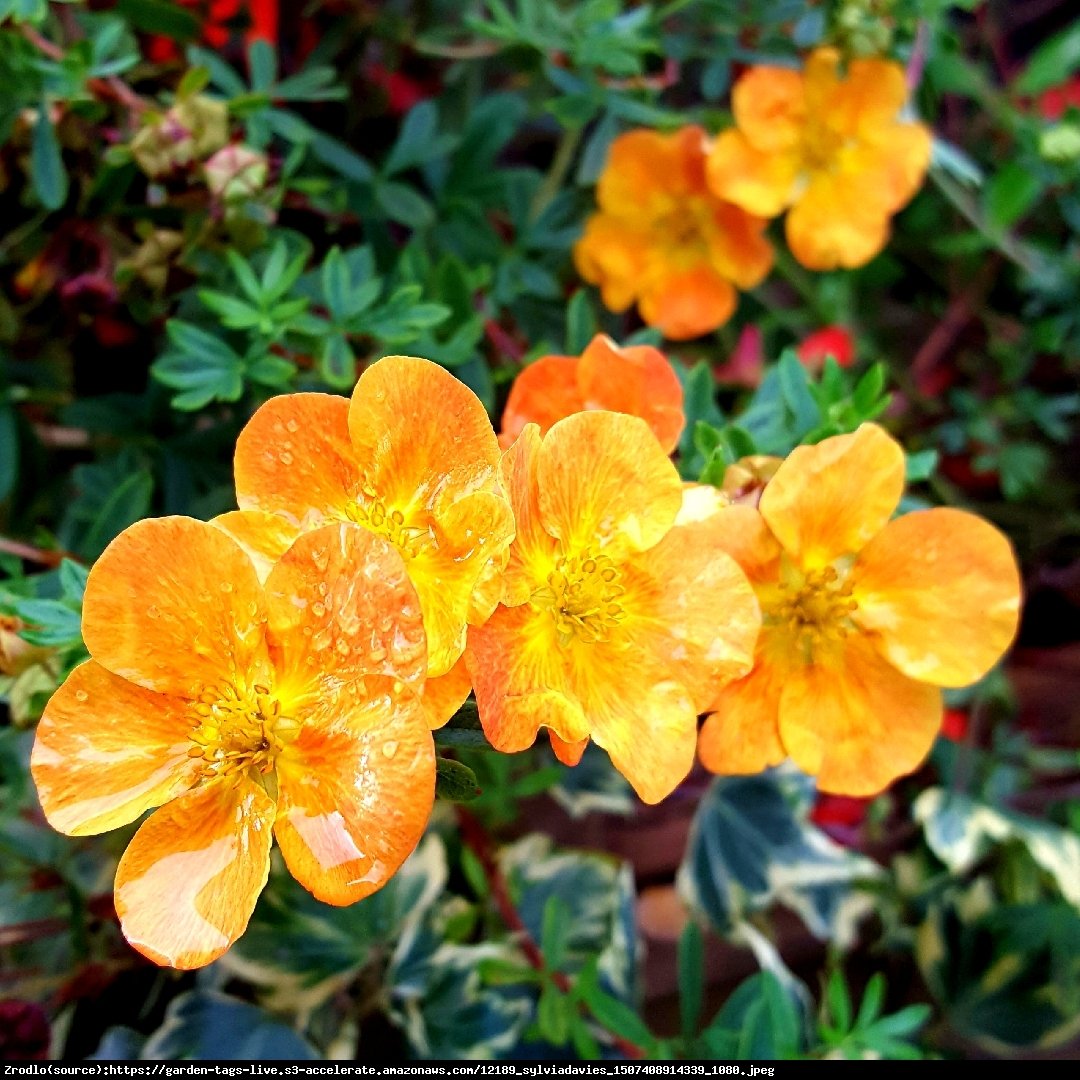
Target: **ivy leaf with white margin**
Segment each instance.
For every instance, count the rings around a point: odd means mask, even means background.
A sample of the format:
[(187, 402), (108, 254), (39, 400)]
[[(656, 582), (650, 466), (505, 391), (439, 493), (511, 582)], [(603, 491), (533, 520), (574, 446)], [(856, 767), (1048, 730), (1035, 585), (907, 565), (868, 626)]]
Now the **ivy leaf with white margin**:
[(535, 941), (544, 940), (544, 915), (553, 898), (571, 914), (567, 925), (562, 926), (560, 970), (575, 975), (595, 956), (601, 988), (629, 1004), (634, 1004), (638, 953), (635, 914), (635, 891), (631, 866), (609, 856), (586, 852), (556, 850), (548, 837), (532, 833), (502, 851), (499, 858), (516, 908)]
[(260, 898), (245, 934), (219, 962), (232, 973), (268, 990), (265, 1000), (272, 1008), (293, 1010), (304, 1018), (355, 977), (360, 970), (381, 958), (386, 960), (395, 943), (426, 914), (444, 890), (449, 875), (444, 844), (437, 835), (429, 834), (396, 874), (381, 890), (347, 908), (320, 903), (279, 866)]
[(797, 913), (814, 935), (846, 949), (854, 940), (859, 922), (874, 907), (872, 898), (852, 886), (879, 878), (885, 873), (874, 861), (842, 848), (807, 820), (814, 796), (814, 781), (788, 765), (752, 777), (720, 777), (713, 781), (698, 807), (691, 829), (687, 850), (677, 876), (678, 889), (688, 906), (704, 915), (721, 932), (727, 934), (749, 915), (779, 902)]
[(1080, 838), (1067, 830), (1017, 814), (995, 809), (960, 793), (950, 793), (941, 788), (932, 788), (922, 793), (913, 804), (913, 817), (922, 827), (926, 841), (932, 852), (955, 876), (966, 873), (996, 846), (1011, 840), (1023, 844), (1033, 861), (1054, 879), (1064, 899), (1080, 909)]

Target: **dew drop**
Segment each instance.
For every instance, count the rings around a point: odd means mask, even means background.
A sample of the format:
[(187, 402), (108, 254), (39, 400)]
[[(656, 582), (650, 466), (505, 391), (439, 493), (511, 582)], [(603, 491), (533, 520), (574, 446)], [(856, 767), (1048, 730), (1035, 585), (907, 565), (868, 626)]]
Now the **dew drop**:
[(294, 433), (298, 430), (299, 424), (295, 419), (289, 419), (285, 425), (287, 429), (290, 433)]
[(312, 611), (315, 616), (320, 618), (326, 614), (326, 607), (321, 602), (315, 602), (312, 606)]
[(293, 455), (286, 451), (284, 451), (279, 454), (279, 460), (282, 464), (287, 466), (293, 464)]
[(233, 583), (226, 581), (221, 583), (220, 587), (222, 592), (227, 594), (232, 592), (234, 588)]
[(150, 605), (146, 610), (147, 617), (151, 619), (156, 619), (160, 617), (160, 609), (154, 605)]
[(343, 656), (348, 655), (350, 648), (348, 642), (343, 638), (337, 641), (336, 646), (337, 652)]
[(89, 696), (87, 692), (83, 690), (78, 690), (75, 692), (75, 696), (78, 701), (83, 702), (87, 701)]
[(391, 758), (396, 754), (398, 747), (398, 743), (395, 741), (389, 741), (383, 744), (382, 751), (386, 758)]

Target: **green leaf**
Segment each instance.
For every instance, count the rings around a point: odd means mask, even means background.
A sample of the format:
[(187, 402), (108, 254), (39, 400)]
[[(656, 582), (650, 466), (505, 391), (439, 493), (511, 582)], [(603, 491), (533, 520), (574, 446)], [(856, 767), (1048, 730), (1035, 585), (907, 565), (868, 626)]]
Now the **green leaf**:
[(458, 139), (455, 135), (438, 135), (438, 110), (434, 100), (428, 99), (420, 102), (411, 109), (404, 119), (397, 139), (382, 169), (383, 175), (390, 176), (446, 155), (457, 145)]
[(18, 477), (19, 463), (19, 443), (17, 417), (15, 409), (7, 403), (0, 403), (0, 502), (6, 499), (14, 489)]
[(1043, 179), (1036, 170), (1018, 161), (1011, 161), (995, 174), (986, 187), (984, 194), (984, 209), (988, 226), (992, 231), (1004, 232), (1026, 214), (1035, 204), (1044, 190)]
[(475, 774), (469, 767), (460, 762), (443, 757), (436, 756), (436, 796), (450, 802), (469, 802), (480, 794)]
[(365, 184), (370, 182), (374, 176), (374, 169), (367, 161), (338, 139), (318, 131), (310, 141), (310, 152), (321, 162), (348, 180)]
[(312, 1047), (291, 1028), (254, 1005), (211, 990), (197, 989), (180, 995), (169, 1004), (163, 1026), (151, 1035), (143, 1047), (140, 1058), (153, 1060), (314, 1060), (318, 1056)]
[(200, 22), (195, 13), (167, 0), (117, 0), (114, 10), (134, 28), (146, 33), (161, 35), (180, 42), (194, 41), (200, 35)]
[(838, 1031), (845, 1034), (851, 1030), (852, 1024), (852, 1006), (850, 996), (843, 973), (837, 966), (831, 973), (826, 988), (826, 1003), (831, 1024)]
[(777, 370), (783, 399), (793, 417), (796, 432), (801, 435), (813, 430), (821, 421), (821, 412), (811, 390), (806, 368), (800, 361), (793, 350), (785, 350), (779, 361)]
[(1018, 95), (1036, 95), (1066, 81), (1073, 72), (1080, 68), (1080, 21), (1074, 21), (1071, 26), (1048, 40), (1029, 56), (1022, 72), (1012, 85), (1012, 90)]
[(698, 924), (692, 919), (687, 922), (678, 942), (678, 980), (680, 1000), (681, 1031), (685, 1039), (691, 1039), (697, 1032), (702, 1007), (704, 986), (704, 941)]
[(905, 476), (907, 483), (912, 483), (924, 481), (930, 478), (936, 470), (939, 459), (939, 452), (933, 448), (924, 450), (906, 455), (906, 463)]
[(560, 971), (566, 957), (566, 950), (568, 939), (568, 929), (574, 913), (558, 895), (550, 895), (544, 907), (540, 943), (540, 947), (549, 971)]
[(859, 920), (873, 908), (870, 897), (851, 888), (855, 882), (880, 878), (881, 870), (875, 863), (836, 844), (806, 819), (813, 800), (813, 781), (792, 770), (774, 769), (757, 776), (715, 779), (698, 807), (677, 881), (680, 892), (691, 908), (704, 914), (722, 934), (748, 916), (779, 901), (799, 914), (813, 934), (842, 946), (854, 939)]
[(264, 39), (260, 38), (252, 42), (248, 49), (248, 64), (250, 73), (252, 89), (258, 92), (267, 92), (274, 84), (277, 73), (277, 55), (273, 45)]
[(581, 973), (574, 990), (601, 1026), (646, 1051), (656, 1040), (649, 1028), (630, 1006), (604, 991), (597, 981), (595, 965), (590, 965)]
[(550, 982), (543, 987), (538, 1004), (537, 1016), (540, 1032), (544, 1039), (555, 1046), (563, 1046), (569, 1040), (571, 1021), (571, 1014), (574, 1008), (573, 1002)]
[(65, 170), (60, 147), (55, 130), (49, 118), (48, 103), (43, 100), (38, 107), (38, 117), (33, 129), (31, 149), (31, 174), (35, 192), (43, 206), (50, 210), (56, 210), (65, 203), (68, 191), (68, 178)]
[(380, 181), (375, 188), (375, 199), (377, 204), (391, 220), (414, 229), (425, 229), (435, 221), (435, 212), (430, 202), (408, 185), (390, 181)]
[(566, 349), (568, 355), (576, 356), (583, 352), (598, 331), (598, 327), (589, 292), (586, 288), (580, 288), (574, 294), (567, 305), (566, 316)]
[(63, 558), (59, 568), (59, 580), (64, 599), (77, 605), (82, 603), (89, 571), (88, 567), (83, 566), (69, 558)]
[(349, 297), (352, 290), (352, 283), (347, 263), (342, 256), (340, 248), (335, 245), (327, 255), (321, 270), (321, 283), (328, 311), (335, 322), (342, 322), (350, 312)]

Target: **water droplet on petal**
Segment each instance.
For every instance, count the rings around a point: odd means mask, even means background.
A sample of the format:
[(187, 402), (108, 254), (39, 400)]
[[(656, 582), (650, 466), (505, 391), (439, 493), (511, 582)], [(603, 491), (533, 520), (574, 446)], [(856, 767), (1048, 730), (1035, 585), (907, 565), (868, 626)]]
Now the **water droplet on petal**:
[(395, 741), (388, 741), (383, 745), (382, 750), (385, 757), (389, 759), (394, 756), (398, 748), (398, 743)]
[(147, 617), (151, 619), (156, 619), (160, 617), (160, 609), (154, 605), (150, 605), (146, 610)]
[(282, 464), (287, 466), (292, 464), (293, 460), (293, 455), (286, 451), (284, 451), (279, 454), (279, 460)]
[(295, 419), (289, 419), (286, 423), (286, 427), (289, 432), (294, 433), (298, 430), (299, 424)]
[(83, 702), (87, 701), (89, 696), (87, 692), (83, 690), (78, 690), (75, 692), (75, 696), (78, 701)]

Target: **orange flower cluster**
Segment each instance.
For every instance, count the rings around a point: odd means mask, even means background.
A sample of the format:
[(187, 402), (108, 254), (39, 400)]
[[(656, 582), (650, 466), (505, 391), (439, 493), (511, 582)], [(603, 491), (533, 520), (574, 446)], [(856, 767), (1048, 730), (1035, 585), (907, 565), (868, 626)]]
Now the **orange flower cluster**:
[(642, 129), (615, 138), (597, 188), (599, 212), (588, 221), (584, 235), (573, 248), (574, 261), (583, 279), (599, 286), (604, 304), (612, 311), (622, 312), (636, 302), (643, 319), (672, 339), (695, 338), (724, 324), (736, 308), (736, 290), (755, 287), (772, 266), (773, 250), (764, 236), (765, 218), (748, 213), (710, 190), (705, 176), (709, 142), (703, 129), (689, 125), (670, 135)]
[(755, 214), (770, 218), (787, 210), (786, 237), (793, 254), (804, 266), (819, 270), (860, 267), (881, 251), (888, 238), (891, 218), (920, 188), (931, 158), (931, 134), (924, 125), (898, 119), (908, 95), (902, 66), (884, 59), (853, 59), (843, 77), (839, 73), (839, 55), (834, 48), (819, 48), (810, 55), (803, 71), (767, 66), (753, 67), (737, 83), (731, 97), (736, 128), (720, 133), (712, 147), (707, 167), (709, 185), (715, 194)]
[[(295, 393), (266, 402), (240, 434), (235, 465), (239, 510), (208, 523), (176, 517), (140, 522), (115, 539), (88, 575), (82, 626), (91, 659), (76, 669), (45, 708), (30, 763), (44, 812), (56, 829), (75, 835), (97, 834), (146, 817), (119, 864), (114, 895), (123, 931), (136, 949), (157, 962), (190, 969), (213, 961), (243, 932), (267, 876), (272, 836), (295, 878), (326, 903), (350, 904), (382, 886), (414, 848), (427, 823), (436, 790), (433, 729), (473, 691), (483, 728), (495, 751), (523, 751), (545, 727), (557, 756), (571, 766), (594, 739), (647, 803), (667, 797), (691, 769), (696, 751), (717, 772), (757, 771), (790, 756), (829, 792), (870, 794), (919, 764), (942, 720), (939, 687), (970, 683), (997, 660), (1015, 633), (1019, 579), (1008, 542), (986, 522), (953, 510), (930, 510), (889, 520), (900, 498), (905, 460), (897, 443), (873, 425), (775, 459), (749, 461), (726, 490), (684, 486), (667, 455), (682, 423), (660, 353), (620, 348), (600, 337), (571, 365), (562, 399), (523, 389), (505, 430), (532, 414), (505, 454), (476, 395), (438, 366), (418, 358), (388, 357), (365, 370), (351, 398)], [(605, 367), (627, 379), (622, 398), (600, 373)]]
[(735, 310), (736, 290), (754, 288), (772, 268), (773, 252), (763, 232), (769, 219), (787, 211), (786, 238), (794, 256), (806, 267), (819, 270), (860, 267), (881, 251), (889, 237), (891, 217), (918, 192), (930, 161), (932, 138), (924, 124), (899, 119), (908, 95), (902, 66), (884, 59), (853, 59), (841, 75), (838, 51), (820, 47), (809, 56), (802, 71), (765, 65), (752, 68), (738, 80), (731, 95), (735, 126), (710, 140), (699, 126), (687, 126), (669, 136), (642, 128), (615, 138), (597, 188), (598, 212), (590, 218), (573, 254), (580, 276), (599, 287), (605, 306), (620, 313), (636, 302), (642, 318), (672, 339), (693, 338), (721, 326)]

